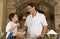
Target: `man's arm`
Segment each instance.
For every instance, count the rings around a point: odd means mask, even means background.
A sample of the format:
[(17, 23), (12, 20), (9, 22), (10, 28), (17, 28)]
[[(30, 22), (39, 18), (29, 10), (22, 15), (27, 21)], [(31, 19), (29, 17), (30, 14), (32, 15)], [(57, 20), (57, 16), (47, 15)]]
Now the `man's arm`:
[(48, 29), (48, 25), (46, 19), (46, 18), (43, 14), (42, 23), (43, 27), (42, 31), (41, 36), (44, 36), (46, 33)]
[(42, 38), (47, 32), (48, 28), (47, 26), (43, 26), (43, 29), (41, 34)]
[(25, 26), (20, 30), (22, 31), (26, 31), (28, 27), (26, 26)]

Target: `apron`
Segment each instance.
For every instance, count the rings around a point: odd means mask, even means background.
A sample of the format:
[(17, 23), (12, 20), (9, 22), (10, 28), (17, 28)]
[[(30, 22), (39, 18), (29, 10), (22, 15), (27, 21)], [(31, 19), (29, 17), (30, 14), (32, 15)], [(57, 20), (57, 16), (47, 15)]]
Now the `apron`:
[(10, 33), (7, 39), (15, 39), (15, 36), (13, 36), (13, 33)]

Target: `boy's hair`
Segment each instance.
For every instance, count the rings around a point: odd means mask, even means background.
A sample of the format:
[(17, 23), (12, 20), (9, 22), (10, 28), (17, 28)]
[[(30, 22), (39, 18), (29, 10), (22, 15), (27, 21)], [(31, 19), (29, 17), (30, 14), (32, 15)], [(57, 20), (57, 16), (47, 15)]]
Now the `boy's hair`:
[(10, 13), (9, 16), (9, 20), (12, 21), (12, 18), (16, 15), (18, 14), (14, 13)]
[(35, 3), (28, 3), (27, 6), (35, 7)]

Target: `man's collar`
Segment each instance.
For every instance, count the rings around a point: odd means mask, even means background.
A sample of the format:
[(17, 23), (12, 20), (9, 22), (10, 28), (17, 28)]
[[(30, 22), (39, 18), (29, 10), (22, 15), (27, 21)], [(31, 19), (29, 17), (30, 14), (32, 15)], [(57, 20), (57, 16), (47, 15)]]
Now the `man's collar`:
[[(35, 16), (37, 16), (38, 15), (38, 11), (37, 11)], [(33, 15), (31, 14), (30, 14), (31, 16)]]

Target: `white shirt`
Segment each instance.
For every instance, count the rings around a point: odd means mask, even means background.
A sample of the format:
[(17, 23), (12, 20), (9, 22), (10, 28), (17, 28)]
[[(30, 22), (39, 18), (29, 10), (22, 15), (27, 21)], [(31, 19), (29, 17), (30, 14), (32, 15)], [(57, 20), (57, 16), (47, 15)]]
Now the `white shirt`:
[[(12, 28), (12, 27), (16, 25), (17, 24), (11, 21), (7, 24), (6, 28), (6, 32), (7, 32), (6, 38), (9, 36), (10, 32), (8, 32), (8, 30)], [(16, 28), (11, 32), (16, 32), (17, 30), (17, 28)]]
[(46, 21), (46, 19), (44, 15), (38, 12), (37, 13), (33, 18), (31, 14), (28, 16), (27, 17), (26, 21), (25, 22), (25, 26), (27, 26), (28, 27), (27, 32), (27, 33), (29, 36), (30, 37), (39, 37), (37, 36), (41, 35), (43, 26), (47, 26), (48, 25)]

